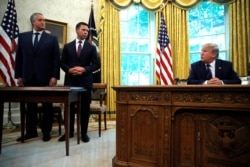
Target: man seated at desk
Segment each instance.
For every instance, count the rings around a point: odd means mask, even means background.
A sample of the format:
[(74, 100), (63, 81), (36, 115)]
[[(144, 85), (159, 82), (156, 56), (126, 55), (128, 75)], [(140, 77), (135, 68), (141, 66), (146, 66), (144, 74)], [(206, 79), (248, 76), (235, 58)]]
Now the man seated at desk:
[(232, 63), (224, 60), (218, 59), (219, 53), (219, 49), (217, 45), (217, 44), (212, 43), (208, 43), (203, 45), (201, 52), (201, 60), (191, 64), (189, 76), (187, 80), (187, 84), (197, 84), (214, 85), (235, 84), (241, 84), (241, 79), (239, 78), (237, 73), (233, 70)]

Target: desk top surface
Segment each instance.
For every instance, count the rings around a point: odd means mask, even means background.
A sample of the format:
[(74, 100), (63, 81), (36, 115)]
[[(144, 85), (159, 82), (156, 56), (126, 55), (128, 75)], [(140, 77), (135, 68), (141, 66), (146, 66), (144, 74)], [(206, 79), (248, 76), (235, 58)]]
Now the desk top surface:
[(19, 92), (26, 91), (24, 92), (33, 91), (44, 91), (42, 92), (50, 91), (54, 91), (61, 92), (59, 91), (65, 92), (69, 92), (73, 91), (82, 92), (86, 90), (82, 87), (76, 87), (60, 86), (56, 86), (54, 87), (0, 87), (0, 92), (5, 92), (9, 91), (8, 92), (12, 91), (14, 92), (21, 91)]
[(249, 92), (250, 90), (250, 85), (210, 85), (151, 85), (145, 86), (147, 85), (141, 86), (122, 86), (118, 85), (120, 86), (113, 86), (112, 88), (116, 91), (244, 91)]

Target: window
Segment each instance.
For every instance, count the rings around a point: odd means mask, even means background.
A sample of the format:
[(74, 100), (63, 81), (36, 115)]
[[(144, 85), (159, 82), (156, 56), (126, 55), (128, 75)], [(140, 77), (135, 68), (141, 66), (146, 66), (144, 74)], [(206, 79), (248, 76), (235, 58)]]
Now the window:
[(189, 11), (188, 15), (189, 15), (189, 25), (190, 53), (190, 63), (200, 60), (200, 54), (201, 46), (205, 43), (212, 42), (217, 43), (220, 49), (219, 57), (220, 59), (229, 60), (227, 50), (228, 46), (226, 42), (227, 41), (226, 39), (228, 30), (226, 28), (226, 21), (227, 8), (223, 5), (218, 5), (211, 3), (207, 1), (204, 1), (197, 7)]
[(148, 85), (153, 84), (154, 80), (152, 76), (154, 76), (154, 58), (156, 46), (155, 41), (155, 13), (151, 13), (145, 10), (139, 5), (134, 5), (129, 8), (121, 11), (120, 10), (121, 30), (121, 85)]
[[(121, 85), (152, 85), (155, 81), (155, 65), (156, 45), (155, 12), (151, 12), (147, 11), (137, 4), (135, 4), (128, 8), (120, 11), (121, 29)], [(189, 10), (189, 22), (190, 56), (190, 63), (200, 60), (200, 53), (201, 47), (204, 43), (213, 42), (218, 44), (220, 49), (219, 57), (225, 60), (229, 60), (228, 51), (228, 38), (227, 15), (227, 6), (213, 4), (208, 1), (203, 1), (200, 5), (193, 9)]]

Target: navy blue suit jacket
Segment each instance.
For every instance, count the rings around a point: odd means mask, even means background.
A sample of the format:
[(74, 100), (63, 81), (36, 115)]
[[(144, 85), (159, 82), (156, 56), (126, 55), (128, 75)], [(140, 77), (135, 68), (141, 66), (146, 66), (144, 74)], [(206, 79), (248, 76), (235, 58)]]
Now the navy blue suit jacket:
[[(237, 74), (233, 69), (232, 64), (231, 62), (219, 59), (216, 59), (215, 66), (215, 77), (216, 77), (223, 81), (224, 84), (241, 84), (241, 81)], [(192, 64), (191, 65), (190, 73), (188, 78), (187, 80), (187, 84), (200, 84), (204, 83), (207, 79), (206, 78), (206, 67), (204, 62), (200, 61), (199, 61)]]
[[(92, 87), (93, 81), (93, 77), (92, 72), (100, 68), (100, 63), (97, 54), (96, 48), (85, 40), (83, 44), (82, 50), (80, 55), (79, 57), (77, 56), (76, 47), (76, 41), (74, 40), (69, 43), (65, 44), (65, 45), (62, 52), (61, 61), (61, 67), (65, 73), (65, 76), (64, 85), (69, 86), (81, 86), (87, 89), (91, 89)], [(75, 66), (80, 66), (85, 68), (86, 72), (85, 72), (81, 75), (77, 76), (71, 75), (73, 74), (68, 73), (69, 68), (71, 68)]]
[(24, 84), (32, 80), (33, 77), (35, 76), (38, 81), (45, 83), (49, 83), (50, 79), (53, 77), (60, 79), (60, 51), (58, 42), (57, 37), (49, 34), (45, 32), (42, 33), (37, 47), (35, 48), (33, 47), (32, 38), (32, 31), (29, 32), (21, 33), (18, 38), (18, 45), (15, 62), (15, 78), (22, 77)]

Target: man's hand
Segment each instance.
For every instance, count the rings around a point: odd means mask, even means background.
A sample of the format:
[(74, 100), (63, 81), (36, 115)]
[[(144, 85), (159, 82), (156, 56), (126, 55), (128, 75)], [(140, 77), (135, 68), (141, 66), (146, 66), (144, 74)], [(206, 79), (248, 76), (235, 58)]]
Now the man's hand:
[(57, 79), (53, 77), (50, 79), (49, 86), (56, 86), (57, 84)]
[(81, 75), (85, 72), (85, 68), (80, 66), (76, 66), (74, 67), (69, 69), (69, 73), (73, 74), (74, 75)]
[(24, 86), (23, 83), (23, 82), (22, 78), (19, 78), (18, 77), (17, 82), (19, 86)]
[(222, 79), (221, 81), (219, 78), (213, 78), (207, 81), (207, 85), (223, 85)]

